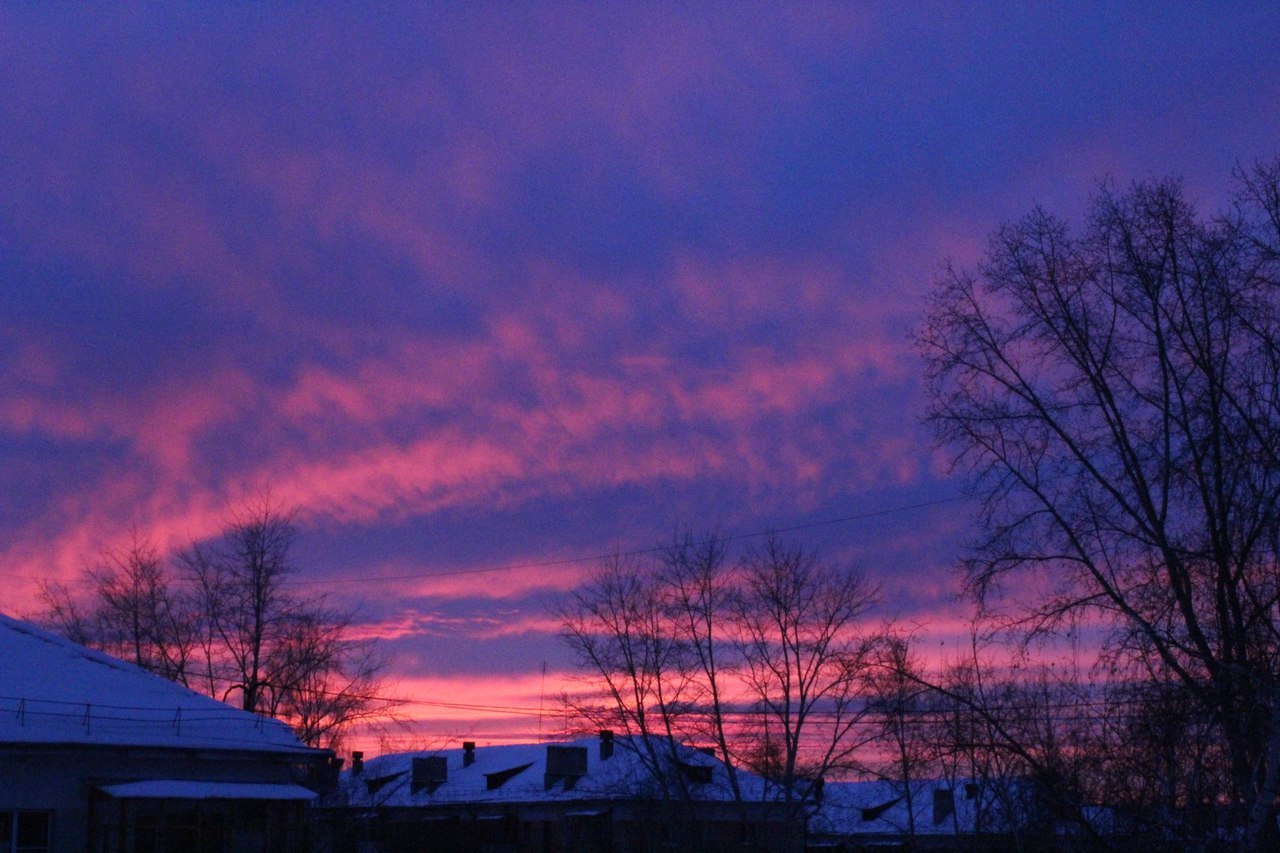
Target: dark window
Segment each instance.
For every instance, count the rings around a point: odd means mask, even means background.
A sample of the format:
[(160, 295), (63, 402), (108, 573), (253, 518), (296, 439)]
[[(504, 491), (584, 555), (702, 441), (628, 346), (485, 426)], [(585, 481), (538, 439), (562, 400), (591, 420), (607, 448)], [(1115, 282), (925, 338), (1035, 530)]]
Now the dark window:
[(51, 816), (49, 812), (29, 811), (0, 812), (0, 853), (48, 853), (50, 842), (50, 832)]

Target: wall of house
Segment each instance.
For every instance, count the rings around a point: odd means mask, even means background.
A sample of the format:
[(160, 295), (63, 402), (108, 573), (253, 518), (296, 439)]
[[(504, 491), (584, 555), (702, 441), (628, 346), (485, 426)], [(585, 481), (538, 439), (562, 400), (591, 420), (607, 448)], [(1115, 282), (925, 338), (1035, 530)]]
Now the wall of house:
[(88, 850), (92, 824), (103, 825), (103, 809), (112, 801), (95, 792), (100, 785), (155, 779), (195, 780), (217, 782), (296, 783), (304, 781), (307, 767), (290, 760), (289, 756), (204, 750), (168, 750), (119, 747), (0, 745), (0, 811), (52, 811), (50, 851), (78, 853)]
[(803, 832), (781, 819), (781, 810), (762, 803), (748, 804), (745, 824), (738, 806), (721, 802), (698, 803), (688, 814), (667, 803), (620, 799), (603, 801), (569, 800), (534, 803), (453, 803), (421, 808), (331, 808), (316, 817), (324, 836), (323, 847), (338, 853), (414, 853), (421, 850), (448, 850), (457, 853), (525, 853), (657, 853), (661, 851), (697, 851), (701, 853), (741, 853), (760, 850), (772, 853), (800, 853), (804, 848)]

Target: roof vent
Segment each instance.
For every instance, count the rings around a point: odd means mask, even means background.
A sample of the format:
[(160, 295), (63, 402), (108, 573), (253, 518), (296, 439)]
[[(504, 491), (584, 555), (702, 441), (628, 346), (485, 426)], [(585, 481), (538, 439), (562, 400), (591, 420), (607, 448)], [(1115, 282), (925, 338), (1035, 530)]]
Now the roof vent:
[(572, 789), (577, 780), (586, 775), (588, 763), (586, 747), (566, 746), (548, 746), (544, 782), (544, 789), (549, 789), (558, 782), (563, 781), (566, 790)]
[(867, 822), (875, 821), (904, 799), (902, 796), (893, 799), (878, 805), (861, 809), (861, 822)]
[(493, 773), (484, 774), (486, 781), (486, 790), (495, 790), (499, 788), (508, 780), (518, 775), (532, 766), (532, 763), (522, 765)]
[(475, 742), (463, 742), (463, 767), (470, 767), (475, 761)]
[(712, 767), (708, 765), (693, 764), (685, 762), (678, 762), (679, 769), (689, 781), (695, 784), (709, 784), (712, 780)]
[(352, 775), (360, 775), (363, 770), (363, 761), (364, 755), (363, 751), (352, 751), (352, 760), (351, 771)]
[(425, 788), (430, 793), (447, 781), (447, 765), (445, 756), (432, 756), (428, 757), (416, 757), (412, 759), (411, 793), (416, 793)]
[(599, 733), (599, 756), (601, 760), (606, 760), (612, 757), (614, 750), (614, 733), (610, 730), (601, 730)]
[(404, 770), (390, 775), (366, 779), (365, 784), (368, 792), (371, 796), (393, 781), (400, 778), (405, 775)]

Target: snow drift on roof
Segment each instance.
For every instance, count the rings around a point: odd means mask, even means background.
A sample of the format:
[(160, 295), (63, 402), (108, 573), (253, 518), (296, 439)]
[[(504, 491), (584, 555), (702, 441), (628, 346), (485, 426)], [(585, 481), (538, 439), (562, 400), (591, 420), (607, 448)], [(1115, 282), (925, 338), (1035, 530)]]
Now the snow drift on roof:
[(308, 789), (297, 785), (287, 784), (214, 782), (179, 780), (148, 780), (137, 782), (102, 786), (99, 790), (117, 799), (167, 799), (200, 800), (225, 799), (234, 800), (309, 801), (318, 796)]
[(107, 655), (89, 649), (24, 622), (0, 614), (0, 743), (125, 745), (289, 752), (309, 751), (284, 723), (234, 708)]

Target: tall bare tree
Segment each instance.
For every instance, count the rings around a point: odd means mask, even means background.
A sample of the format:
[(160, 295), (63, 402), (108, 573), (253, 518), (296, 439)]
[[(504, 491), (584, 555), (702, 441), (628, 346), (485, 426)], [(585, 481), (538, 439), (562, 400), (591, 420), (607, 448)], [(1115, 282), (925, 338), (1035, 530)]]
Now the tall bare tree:
[(749, 549), (742, 560), (738, 588), (732, 604), (744, 686), (753, 704), (759, 741), (770, 761), (764, 769), (779, 786), (785, 802), (796, 804), (797, 819), (820, 779), (850, 767), (853, 754), (866, 741), (858, 735), (867, 710), (868, 664), (876, 633), (858, 623), (872, 609), (878, 593), (857, 569), (825, 561), (817, 551), (770, 536), (761, 546)]
[(690, 701), (703, 712), (694, 718), (700, 723), (690, 734), (713, 741), (726, 767), (734, 800), (741, 801), (742, 796), (737, 771), (737, 757), (733, 748), (732, 684), (739, 667), (731, 631), (734, 596), (734, 588), (729, 574), (727, 545), (721, 537), (712, 534), (700, 539), (687, 532), (676, 537), (662, 555), (663, 567), (658, 576), (663, 595), (662, 599), (672, 634), (678, 641), (683, 654), (680, 658), (693, 694)]
[(1230, 754), (1232, 792), (1250, 848), (1275, 845), (1275, 806), (1280, 787), (1280, 493), (1280, 291), (1280, 161), (1240, 174), (1234, 208), (1214, 219), (1197, 215), (1176, 180), (1139, 184), (1124, 192), (1103, 188), (1080, 235), (1041, 209), (997, 232), (976, 274), (951, 268), (939, 279), (920, 339), (931, 385), (931, 424), (956, 454), (982, 501), (982, 532), (966, 565), (971, 589), (989, 607), (1014, 573), (1037, 575), (1006, 612), (1031, 633), (1056, 630), (1077, 620), (1100, 621), (1111, 628), (1105, 659), (1119, 669), (1181, 684), (1195, 702), (1210, 710)]
[(589, 683), (599, 687), (583, 699), (565, 697), (571, 710), (597, 728), (624, 732), (665, 798), (678, 801), (688, 797), (687, 785), (679, 773), (672, 773), (675, 745), (683, 734), (693, 689), (684, 657), (685, 650), (672, 628), (662, 601), (663, 595), (653, 567), (616, 556), (601, 565), (586, 584), (575, 592), (560, 614), (563, 638), (588, 674)]
[(869, 709), (877, 723), (875, 734), (880, 747), (885, 753), (879, 767), (870, 768), (874, 774), (888, 781), (903, 799), (906, 805), (907, 824), (905, 828), (908, 846), (913, 845), (916, 834), (916, 790), (935, 768), (932, 760), (939, 745), (925, 719), (933, 693), (924, 683), (922, 668), (914, 653), (909, 636), (887, 633), (873, 651), (870, 684)]
[(866, 662), (872, 633), (858, 622), (874, 602), (874, 591), (858, 571), (823, 561), (817, 553), (774, 537), (730, 563), (723, 540), (713, 536), (698, 541), (687, 535), (676, 539), (657, 561), (610, 561), (571, 597), (561, 613), (564, 636), (591, 682), (604, 685), (603, 695), (570, 704), (572, 710), (595, 726), (617, 727), (668, 747), (651, 757), (652, 768), (673, 798), (689, 797), (688, 781), (678, 772), (670, 779), (677, 741), (713, 742), (728, 766), (734, 793), (741, 800), (736, 768), (750, 766), (764, 774), (779, 798), (792, 805), (791, 817), (801, 820), (823, 775), (847, 768), (851, 754), (861, 743), (859, 724), (865, 715)]
[(180, 557), (191, 575), (209, 639), (215, 645), (221, 666), (216, 678), (223, 702), (238, 696), (237, 703), (245, 710), (267, 712), (280, 701), (280, 685), (274, 676), (287, 640), (287, 629), (305, 606), (285, 589), (285, 582), (295, 570), (289, 558), (295, 532), (292, 515), (278, 510), (265, 499), (232, 513), (221, 536), (209, 543), (195, 543)]

